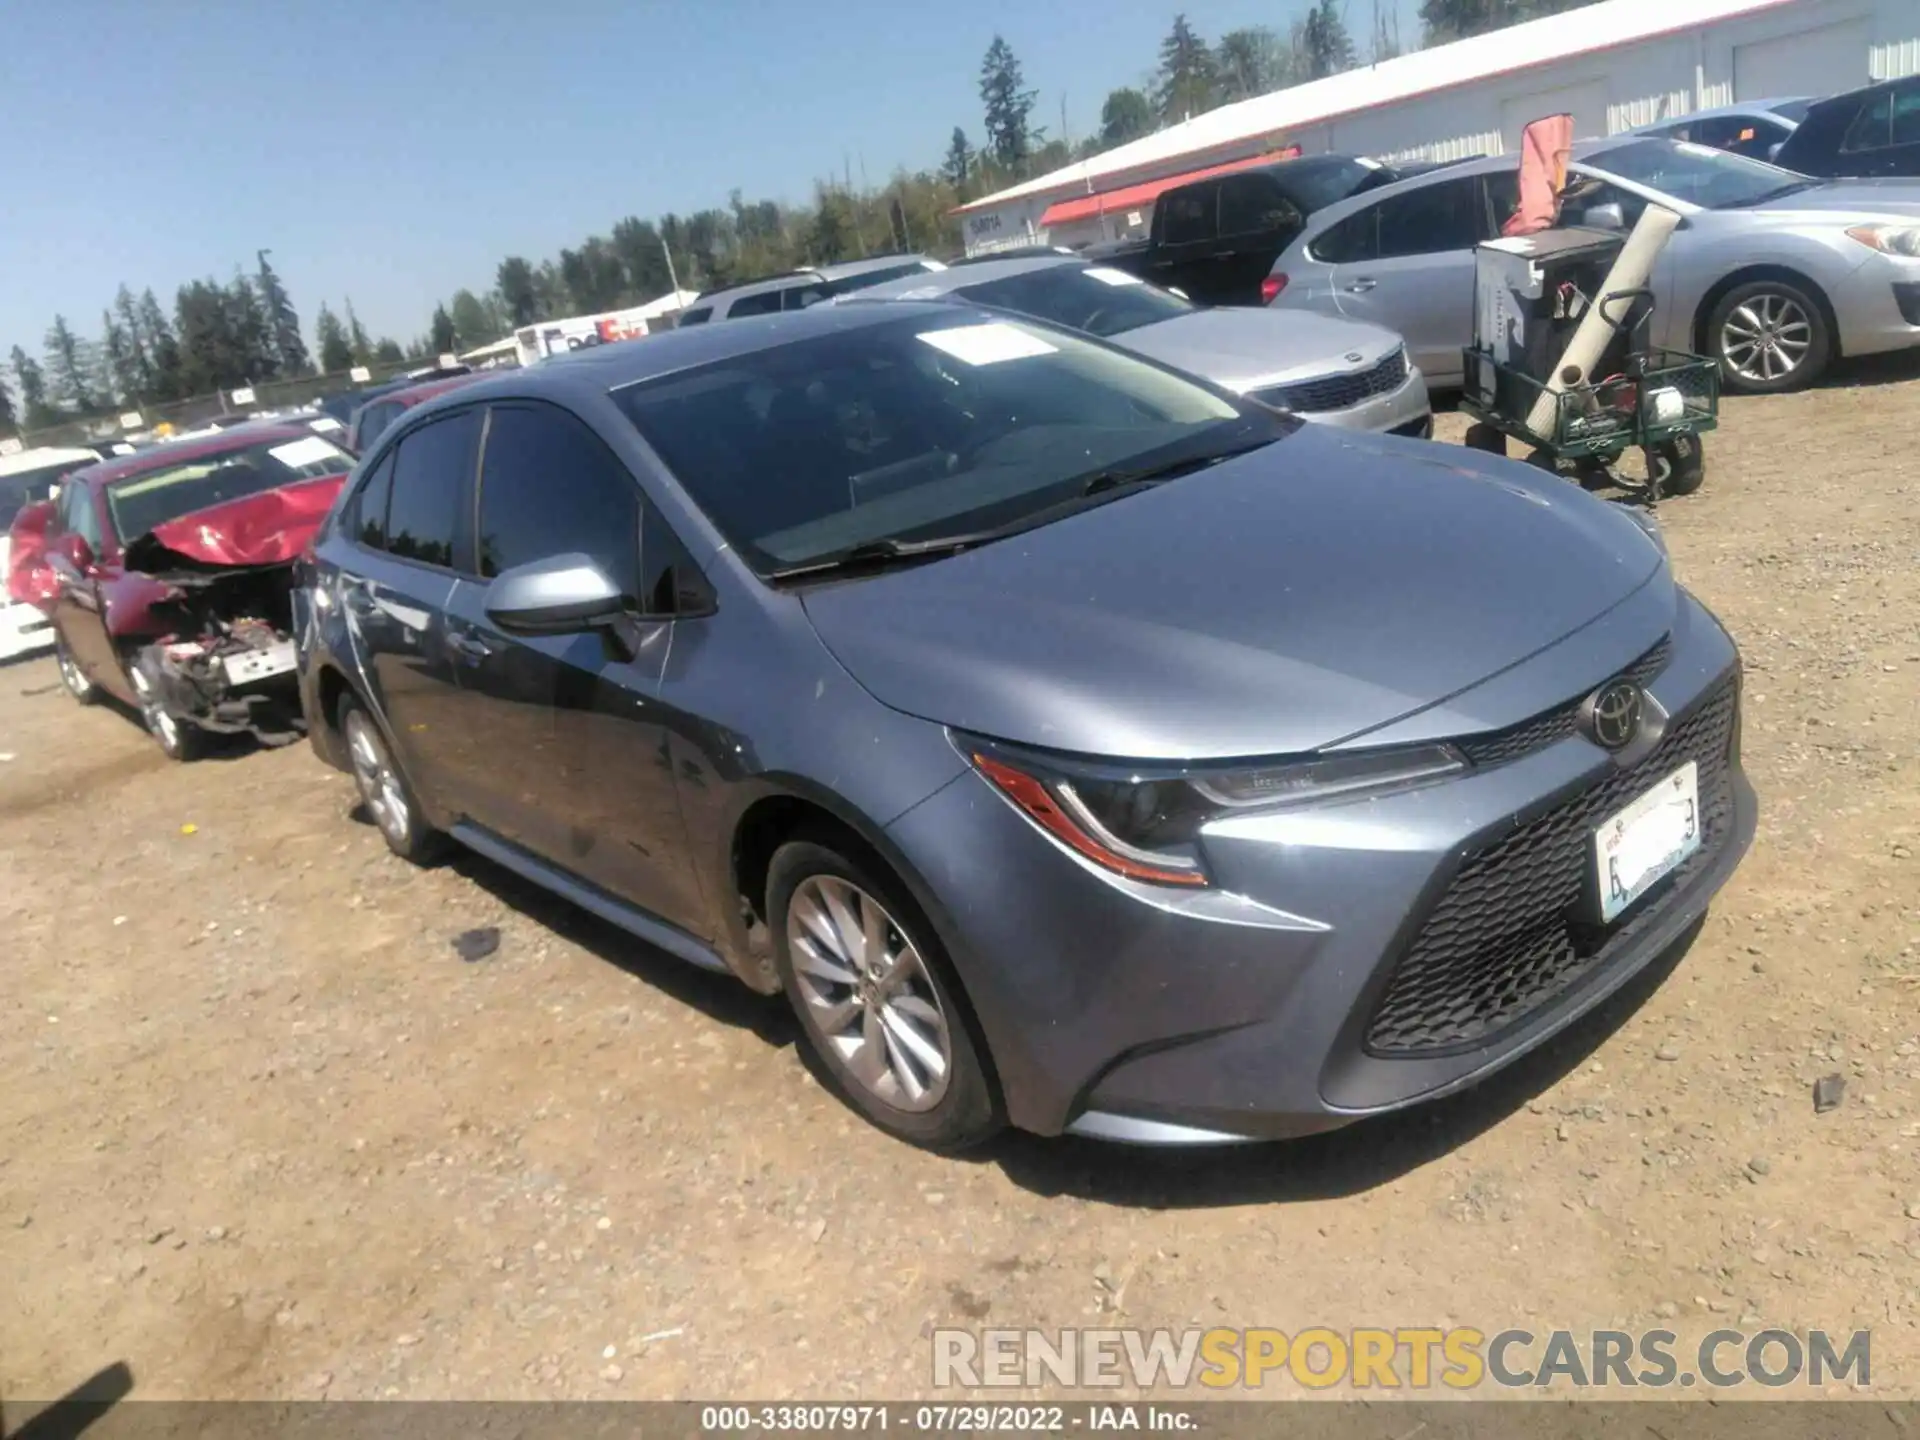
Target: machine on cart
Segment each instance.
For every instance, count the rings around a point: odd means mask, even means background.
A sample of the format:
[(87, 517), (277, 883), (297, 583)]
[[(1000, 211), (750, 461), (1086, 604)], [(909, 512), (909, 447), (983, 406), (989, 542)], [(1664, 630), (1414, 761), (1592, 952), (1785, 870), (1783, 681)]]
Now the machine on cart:
[[(1719, 372), (1709, 358), (1650, 346), (1646, 336), (1655, 300), (1645, 278), (1678, 217), (1649, 205), (1632, 232), (1567, 225), (1489, 240), (1477, 246), (1473, 342), (1466, 348), (1461, 409), (1474, 419), (1465, 443), (1504, 455), (1509, 436), (1529, 447), (1529, 462), (1591, 487), (1613, 484), (1645, 501), (1697, 491), (1706, 476), (1701, 435), (1717, 425)], [(1630, 447), (1645, 454), (1645, 479), (1623, 475), (1617, 464)]]

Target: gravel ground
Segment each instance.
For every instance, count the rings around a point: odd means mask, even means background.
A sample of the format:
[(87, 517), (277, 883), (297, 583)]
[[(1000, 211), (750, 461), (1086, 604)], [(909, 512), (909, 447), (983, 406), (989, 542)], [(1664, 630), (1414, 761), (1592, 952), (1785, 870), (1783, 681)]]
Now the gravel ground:
[[(47, 660), (0, 668), (0, 912), (8, 973), (0, 1004), (0, 1397), (52, 1397), (119, 1360), (146, 1397), (904, 1397), (929, 1391), (932, 1325), (1473, 1325), (1478, 1327), (1873, 1328), (1876, 1391), (1920, 1392), (1920, 1168), (1916, 775), (1920, 776), (1917, 365), (1876, 366), (1810, 395), (1728, 402), (1702, 493), (1661, 507), (1681, 574), (1732, 627), (1750, 668), (1746, 757), (1763, 802), (1760, 841), (1683, 958), (1560, 1043), (1458, 1101), (1307, 1142), (1200, 1156), (1156, 1156), (1015, 1136), (967, 1162), (918, 1154), (855, 1122), (797, 1062), (783, 1010), (652, 953), (476, 859), (416, 873), (350, 817), (351, 786), (299, 747), (171, 766), (123, 713), (72, 706)], [(463, 964), (450, 938), (478, 924), (502, 928), (495, 956)], [(1840, 1108), (1816, 1115), (1809, 1087), (1834, 1072), (1848, 1081)]]

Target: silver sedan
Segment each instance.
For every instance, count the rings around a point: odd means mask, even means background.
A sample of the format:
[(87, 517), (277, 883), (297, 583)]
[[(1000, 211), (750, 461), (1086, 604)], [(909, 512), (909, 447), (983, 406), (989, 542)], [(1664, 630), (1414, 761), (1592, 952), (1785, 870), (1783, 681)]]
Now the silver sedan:
[[(1920, 346), (1920, 181), (1817, 181), (1759, 161), (1688, 143), (1625, 136), (1576, 146), (1570, 170), (1592, 184), (1566, 206), (1568, 222), (1631, 227), (1649, 202), (1672, 208), (1684, 218), (1649, 277), (1656, 304), (1651, 343), (1716, 358), (1727, 388), (1759, 394), (1811, 384), (1835, 359)], [(1450, 166), (1319, 211), (1273, 268), (1282, 285), (1274, 304), (1378, 323), (1405, 334), (1415, 362), (1435, 386), (1458, 386), (1462, 373), (1461, 349), (1471, 341), (1475, 244), (1494, 235), (1516, 203), (1518, 159), (1510, 156)]]

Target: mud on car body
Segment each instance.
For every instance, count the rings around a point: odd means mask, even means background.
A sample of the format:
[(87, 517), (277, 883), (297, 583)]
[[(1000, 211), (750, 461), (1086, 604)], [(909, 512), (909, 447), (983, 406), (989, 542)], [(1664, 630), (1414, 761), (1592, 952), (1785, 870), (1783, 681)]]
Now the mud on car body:
[(188, 759), (207, 732), (249, 733), (270, 744), (292, 740), (302, 731), (294, 674), (290, 597), (298, 558), (334, 500), (353, 462), (346, 453), (302, 424), (244, 426), (198, 443), (172, 446), (75, 472), (58, 497), (18, 520), (11, 588), (16, 598), (38, 605), (53, 619), (61, 676), (70, 693), (84, 703), (104, 693), (134, 707), (167, 754)]

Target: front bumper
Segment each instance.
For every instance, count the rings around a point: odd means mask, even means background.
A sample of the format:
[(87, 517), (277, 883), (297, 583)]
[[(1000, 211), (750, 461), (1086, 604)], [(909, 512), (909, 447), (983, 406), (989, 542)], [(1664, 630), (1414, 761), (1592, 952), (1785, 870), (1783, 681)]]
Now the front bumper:
[[(1055, 846), (971, 772), (892, 824), (889, 834), (939, 897), (937, 919), (988, 1040), (1012, 1120), (1027, 1129), (1163, 1144), (1297, 1136), (1430, 1099), (1470, 1085), (1548, 1040), (1648, 966), (1697, 920), (1752, 842), (1757, 806), (1738, 762), (1738, 659), (1730, 639), (1690, 597), (1682, 600), (1663, 667), (1646, 688), (1672, 717), (1653, 754), (1628, 767), (1573, 733), (1442, 785), (1372, 800), (1223, 821), (1207, 830), (1203, 846), (1216, 889), (1180, 894), (1115, 878)], [(1555, 956), (1527, 975), (1499, 921), (1514, 904), (1496, 893), (1461, 915), (1457, 888), (1491, 857), (1535, 847), (1551, 866), (1588, 865), (1590, 827), (1689, 757), (1701, 764), (1702, 851), (1604, 931), (1582, 932), (1583, 957)], [(1486, 926), (1442, 968), (1438, 1011), (1463, 1013), (1480, 988), (1505, 996), (1483, 1028), (1451, 1043), (1381, 1043), (1381, 1020), (1430, 925)], [(1573, 934), (1571, 913), (1552, 922)]]
[(55, 632), (47, 616), (34, 606), (0, 600), (0, 661), (53, 648), (55, 642)]
[(1850, 358), (1920, 346), (1920, 260), (1875, 254), (1829, 293), (1837, 325), (1839, 351)]
[(1431, 405), (1425, 378), (1418, 367), (1410, 365), (1405, 382), (1391, 392), (1371, 397), (1352, 407), (1331, 411), (1298, 413), (1312, 422), (1336, 427), (1430, 438), (1432, 431)]

